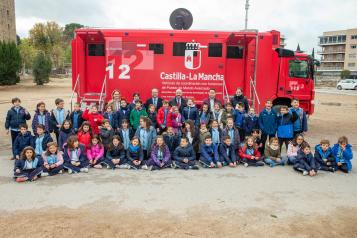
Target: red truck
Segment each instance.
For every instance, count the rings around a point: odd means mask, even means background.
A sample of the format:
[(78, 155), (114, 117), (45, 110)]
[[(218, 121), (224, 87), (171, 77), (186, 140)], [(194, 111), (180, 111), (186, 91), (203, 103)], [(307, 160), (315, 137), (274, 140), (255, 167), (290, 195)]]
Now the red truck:
[(274, 30), (268, 32), (246, 31), (229, 32), (223, 31), (169, 30), (140, 30), (83, 28), (75, 31), (75, 38), (72, 42), (72, 63), (73, 99), (83, 103), (97, 103), (102, 107), (111, 97), (111, 92), (116, 89), (120, 90), (122, 96), (131, 101), (133, 92), (140, 92), (142, 99), (150, 98), (152, 88), (159, 88), (161, 98), (169, 99), (173, 97), (176, 89), (182, 89), (185, 97), (193, 97), (198, 104), (208, 97), (208, 92), (210, 88), (216, 89), (217, 95), (221, 100), (228, 101), (230, 96), (234, 95), (237, 88), (242, 88), (244, 94), (255, 108), (260, 111), (267, 99), (272, 99), (274, 105), (290, 105), (291, 99), (298, 98), (301, 106), (311, 115), (314, 110), (314, 59), (307, 55), (302, 53), (280, 48), (280, 33)]

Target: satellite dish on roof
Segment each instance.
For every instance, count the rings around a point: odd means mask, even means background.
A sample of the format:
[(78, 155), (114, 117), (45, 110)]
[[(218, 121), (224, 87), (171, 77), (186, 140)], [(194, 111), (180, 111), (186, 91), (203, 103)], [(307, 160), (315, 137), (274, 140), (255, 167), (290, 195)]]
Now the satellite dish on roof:
[(170, 24), (173, 29), (178, 30), (188, 30), (192, 25), (193, 21), (193, 17), (191, 13), (191, 12), (184, 8), (178, 8), (171, 13), (170, 18)]

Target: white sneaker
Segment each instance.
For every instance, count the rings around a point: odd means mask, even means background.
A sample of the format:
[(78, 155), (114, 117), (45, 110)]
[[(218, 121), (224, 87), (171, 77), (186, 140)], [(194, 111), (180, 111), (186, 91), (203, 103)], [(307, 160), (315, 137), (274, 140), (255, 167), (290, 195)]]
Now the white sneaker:
[(244, 163), (244, 167), (248, 167), (248, 163)]
[(115, 164), (115, 168), (121, 168), (121, 165), (117, 164), (116, 166)]
[(309, 172), (305, 170), (303, 172), (303, 176), (305, 176), (309, 175)]
[(63, 172), (63, 170), (61, 170), (57, 173), (60, 174), (64, 173)]
[(80, 171), (86, 173), (88, 173), (89, 169), (88, 171), (88, 168), (81, 168)]
[(144, 170), (148, 170), (149, 169), (147, 165), (143, 165), (142, 168)]
[(118, 168), (123, 169), (130, 169), (130, 166), (126, 164), (122, 164), (124, 165), (119, 165)]
[(41, 175), (42, 177), (46, 177), (50, 175), (46, 172), (42, 172)]
[(68, 174), (72, 174), (74, 172), (70, 169), (68, 169)]
[(94, 168), (98, 169), (102, 169), (102, 165), (98, 164), (93, 166), (95, 167)]
[(108, 165), (105, 167), (108, 169), (110, 169), (110, 166)]

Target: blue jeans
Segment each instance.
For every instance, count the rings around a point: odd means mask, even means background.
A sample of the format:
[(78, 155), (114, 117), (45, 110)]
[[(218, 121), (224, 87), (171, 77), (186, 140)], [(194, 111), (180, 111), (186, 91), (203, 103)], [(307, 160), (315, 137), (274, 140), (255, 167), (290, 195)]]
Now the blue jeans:
[(282, 165), (283, 167), (286, 163), (287, 159), (284, 155), (284, 157), (282, 157), (280, 162), (277, 162), (273, 160), (269, 157), (264, 158), (264, 162), (270, 166), (273, 167), (277, 165)]
[(287, 164), (290, 165), (294, 165), (296, 160), (296, 156), (287, 156), (288, 160), (287, 158)]

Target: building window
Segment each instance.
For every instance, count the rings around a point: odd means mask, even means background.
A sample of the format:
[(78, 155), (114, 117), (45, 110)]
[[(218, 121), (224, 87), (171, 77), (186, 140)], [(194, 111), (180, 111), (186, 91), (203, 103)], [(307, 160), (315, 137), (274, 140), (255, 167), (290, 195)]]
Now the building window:
[(356, 53), (351, 53), (353, 54), (349, 54), (349, 58), (352, 59), (356, 58)]
[(355, 67), (357, 65), (354, 63), (348, 63), (348, 67)]
[(242, 59), (243, 57), (243, 48), (238, 46), (227, 46), (227, 58), (234, 59)]
[(10, 15), (10, 13), (8, 9), (7, 11), (7, 17), (11, 16)]
[(222, 43), (209, 43), (208, 54), (209, 57), (222, 57)]
[(353, 40), (357, 39), (357, 35), (352, 35), (351, 38)]
[(351, 45), (351, 49), (356, 49), (357, 47), (357, 45)]
[(149, 44), (149, 50), (154, 51), (154, 54), (164, 54), (164, 46), (163, 44), (153, 43), (151, 44)]
[(10, 24), (6, 25), (8, 26), (8, 30), (10, 30)]
[(88, 56), (105, 56), (104, 44), (88, 44)]

